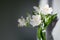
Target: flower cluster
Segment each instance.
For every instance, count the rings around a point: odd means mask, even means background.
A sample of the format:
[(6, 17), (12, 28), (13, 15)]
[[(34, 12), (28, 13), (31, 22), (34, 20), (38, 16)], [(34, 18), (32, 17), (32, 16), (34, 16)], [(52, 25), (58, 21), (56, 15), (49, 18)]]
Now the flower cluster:
[(31, 24), (33, 27), (38, 26), (41, 22), (41, 16), (39, 15), (32, 15), (32, 17), (31, 18), (27, 17), (25, 18), (27, 19), (23, 18), (23, 16), (19, 19), (18, 20), (19, 23), (18, 26), (23, 27), (23, 26), (27, 26), (27, 23)]
[[(18, 24), (19, 22), (18, 27), (30, 26), (31, 24), (33, 27), (37, 26), (38, 27), (37, 32), (37, 34), (38, 40), (46, 40), (46, 35), (45, 34), (47, 26), (57, 17), (57, 14), (52, 14), (53, 10), (51, 7), (48, 6), (50, 5), (46, 5), (42, 7), (41, 8), (39, 4), (39, 7), (34, 6), (33, 8), (35, 9), (32, 13), (34, 14), (32, 15), (28, 15), (25, 19), (22, 15), (21, 18), (18, 19)], [(42, 34), (41, 35), (41, 33), (42, 33)]]
[[(51, 14), (53, 10), (51, 7), (49, 7), (49, 5), (46, 5), (42, 7), (36, 7), (36, 6), (33, 7), (35, 9), (34, 14), (31, 16), (30, 17), (28, 16), (28, 17), (26, 17), (26, 19), (22, 17), (18, 19), (18, 23), (20, 23), (18, 24), (19, 27), (22, 27), (22, 26), (27, 26), (27, 24), (32, 25), (34, 27), (40, 25), (41, 23), (45, 23), (46, 22), (48, 26), (48, 23), (49, 23), (49, 19), (51, 19)], [(39, 5), (40, 6), (40, 5)], [(47, 21), (47, 22), (46, 21)], [(51, 22), (51, 21), (50, 22)]]
[(44, 15), (51, 14), (53, 10), (50, 6), (49, 8), (49, 6), (47, 3), (45, 6), (41, 7), (37, 7), (35, 6), (33, 7), (37, 13), (40, 13), (38, 14), (43, 13)]

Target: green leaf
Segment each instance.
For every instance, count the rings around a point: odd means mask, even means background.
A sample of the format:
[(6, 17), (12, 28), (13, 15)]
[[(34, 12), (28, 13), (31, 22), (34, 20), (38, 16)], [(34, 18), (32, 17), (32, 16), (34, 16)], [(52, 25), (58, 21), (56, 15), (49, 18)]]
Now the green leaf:
[(42, 32), (42, 33), (43, 38), (41, 39), (46, 40), (46, 32)]
[(40, 26), (37, 31), (37, 36), (39, 40), (41, 40), (42, 36), (41, 38), (41, 32), (42, 30)]
[[(47, 20), (49, 21), (45, 22), (45, 30), (46, 28), (57, 16), (57, 14), (53, 14), (55, 15), (50, 15), (51, 17)], [(48, 17), (49, 17), (49, 16), (48, 15)]]

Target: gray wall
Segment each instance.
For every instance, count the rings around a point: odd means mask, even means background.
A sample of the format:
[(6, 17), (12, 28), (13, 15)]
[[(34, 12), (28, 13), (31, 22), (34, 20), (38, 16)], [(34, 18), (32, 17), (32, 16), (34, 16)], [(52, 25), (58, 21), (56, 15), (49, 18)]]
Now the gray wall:
[(54, 40), (60, 40), (60, 0), (53, 0), (53, 5), (54, 13), (55, 11), (58, 15), (57, 14), (58, 18), (58, 22), (56, 24), (55, 28), (54, 28), (52, 33), (54, 38)]
[(32, 28), (21, 28), (19, 30), (17, 25), (18, 25), (17, 21), (20, 16), (24, 16), (25, 18), (26, 12), (27, 12), (31, 13), (33, 9), (32, 9), (34, 5), (37, 5), (38, 3), (38, 1), (36, 0), (3, 0), (1, 1), (0, 2), (0, 40), (36, 40), (36, 30)]

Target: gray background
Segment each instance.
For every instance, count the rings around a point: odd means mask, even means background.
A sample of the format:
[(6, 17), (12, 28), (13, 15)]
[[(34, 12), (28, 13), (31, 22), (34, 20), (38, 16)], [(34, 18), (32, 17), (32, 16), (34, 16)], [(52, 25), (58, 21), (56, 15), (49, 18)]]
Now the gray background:
[[(25, 17), (27, 12), (32, 13), (32, 10), (33, 10), (33, 6), (37, 6), (38, 5), (39, 0), (2, 0), (2, 1), (0, 1), (0, 40), (36, 40), (36, 29), (33, 29), (31, 26), (30, 28), (26, 28), (24, 27), (24, 28), (21, 28), (19, 29), (17, 25), (19, 23), (17, 22), (18, 18), (20, 18), (21, 16), (24, 16)], [(51, 4), (49, 3), (49, 4)], [(50, 2), (50, 1), (49, 1)]]
[(17, 25), (18, 25), (17, 21), (19, 17), (20, 19), (20, 16), (24, 16), (24, 18), (27, 12), (32, 13), (30, 12), (34, 9), (32, 9), (34, 5), (37, 5), (38, 3), (38, 1), (37, 0), (33, 1), (35, 0), (3, 0), (1, 1), (0, 2), (0, 40), (36, 40), (36, 35), (34, 34), (36, 34), (34, 29), (32, 28), (20, 28), (19, 30)]

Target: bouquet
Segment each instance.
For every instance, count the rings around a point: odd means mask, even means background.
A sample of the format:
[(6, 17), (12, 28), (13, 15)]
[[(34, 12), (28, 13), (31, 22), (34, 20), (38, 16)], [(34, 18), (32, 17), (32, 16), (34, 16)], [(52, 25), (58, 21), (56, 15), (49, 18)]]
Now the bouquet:
[(41, 5), (37, 6), (39, 7), (33, 6), (34, 10), (32, 13), (32, 15), (28, 14), (28, 15), (25, 19), (22, 15), (21, 18), (18, 19), (18, 27), (28, 27), (30, 24), (32, 27), (36, 27), (37, 26), (38, 27), (37, 32), (37, 40), (46, 40), (46, 30), (49, 25), (52, 21), (53, 20), (57, 17), (57, 13), (53, 13), (53, 9), (51, 7), (50, 8), (48, 4), (47, 4), (42, 7), (39, 6)]

